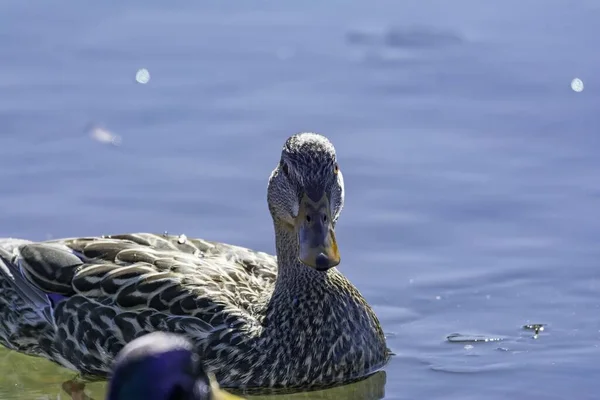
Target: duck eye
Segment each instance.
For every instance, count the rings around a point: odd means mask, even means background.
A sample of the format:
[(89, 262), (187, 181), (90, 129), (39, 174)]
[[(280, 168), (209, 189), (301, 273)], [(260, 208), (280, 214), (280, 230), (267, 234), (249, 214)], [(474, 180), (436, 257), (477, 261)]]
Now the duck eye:
[(339, 167), (338, 163), (335, 163), (334, 166), (334, 174), (337, 174), (339, 171)]

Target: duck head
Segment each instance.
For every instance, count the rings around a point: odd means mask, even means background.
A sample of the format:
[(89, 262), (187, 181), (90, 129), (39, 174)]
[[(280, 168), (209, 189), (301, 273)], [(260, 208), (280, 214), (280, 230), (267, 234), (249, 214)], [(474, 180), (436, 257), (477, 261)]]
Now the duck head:
[(291, 233), (297, 240), (295, 247), (299, 261), (303, 264), (319, 271), (325, 271), (340, 264), (340, 255), (335, 236), (335, 226), (343, 207), (344, 199), (344, 186), (343, 177), (337, 161), (335, 149), (331, 142), (324, 136), (313, 133), (301, 133), (292, 136), (285, 142), (279, 163), (270, 176), (268, 188), (268, 201), (270, 212), (275, 224)]
[(240, 398), (232, 395), (220, 389), (213, 377), (206, 372), (198, 356), (192, 352), (192, 343), (182, 336), (161, 332), (154, 332), (138, 338), (126, 345), (116, 357), (112, 375), (109, 383), (108, 400), (211, 400), (240, 400)]

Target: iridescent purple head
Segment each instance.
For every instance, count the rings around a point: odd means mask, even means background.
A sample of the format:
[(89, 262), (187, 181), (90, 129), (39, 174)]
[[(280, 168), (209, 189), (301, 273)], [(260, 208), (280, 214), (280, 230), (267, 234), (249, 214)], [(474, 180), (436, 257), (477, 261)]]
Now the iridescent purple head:
[(218, 389), (218, 384), (212, 382), (202, 365), (199, 358), (192, 350), (192, 343), (183, 337), (178, 335), (161, 332), (155, 332), (143, 336), (131, 342), (123, 348), (116, 358), (112, 375), (109, 385), (108, 400), (138, 400), (145, 399), (168, 400), (211, 400), (215, 399), (236, 398)]

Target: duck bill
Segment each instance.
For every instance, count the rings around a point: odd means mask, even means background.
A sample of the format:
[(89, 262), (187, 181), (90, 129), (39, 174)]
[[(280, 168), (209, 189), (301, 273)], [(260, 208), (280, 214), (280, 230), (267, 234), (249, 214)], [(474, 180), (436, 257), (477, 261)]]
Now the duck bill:
[(236, 396), (237, 395), (232, 394), (225, 390), (221, 389), (214, 375), (210, 373), (210, 390), (212, 394), (211, 400), (244, 400), (244, 398)]
[(228, 392), (222, 389), (218, 389), (214, 391), (213, 392), (213, 400), (245, 400), (241, 397), (239, 397)]
[(340, 257), (333, 227), (329, 199), (324, 194), (319, 201), (314, 201), (305, 194), (301, 200), (298, 214), (295, 226), (298, 237), (299, 247), (299, 259), (302, 263), (319, 271), (326, 271), (331, 268), (337, 266), (340, 262)]
[(211, 383), (212, 399), (213, 400), (244, 400), (244, 398), (234, 395), (220, 388), (216, 381), (213, 383)]

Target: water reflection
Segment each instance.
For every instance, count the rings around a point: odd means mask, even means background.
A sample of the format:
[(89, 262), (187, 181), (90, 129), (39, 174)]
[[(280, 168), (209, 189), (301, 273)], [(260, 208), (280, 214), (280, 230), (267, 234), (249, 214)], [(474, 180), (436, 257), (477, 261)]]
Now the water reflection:
[(278, 395), (248, 396), (249, 399), (287, 399), (291, 400), (310, 399), (339, 399), (358, 400), (362, 399), (367, 400), (378, 400), (385, 397), (385, 393), (386, 375), (385, 371), (380, 371), (367, 378), (354, 383), (318, 391), (304, 392)]
[[(73, 379), (75, 374), (44, 359), (27, 356), (0, 347), (0, 372), (0, 396), (2, 400), (30, 399), (41, 400), (64, 400), (70, 398), (62, 389), (63, 382)], [(247, 396), (248, 399), (287, 399), (291, 400), (314, 399), (378, 400), (384, 398), (385, 394), (386, 375), (385, 371), (380, 371), (365, 379), (354, 383), (325, 390), (287, 394), (273, 395), (257, 395)], [(85, 394), (94, 400), (103, 400), (107, 393), (107, 386), (105, 382), (86, 383)]]

